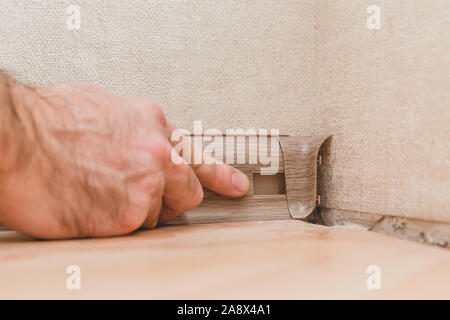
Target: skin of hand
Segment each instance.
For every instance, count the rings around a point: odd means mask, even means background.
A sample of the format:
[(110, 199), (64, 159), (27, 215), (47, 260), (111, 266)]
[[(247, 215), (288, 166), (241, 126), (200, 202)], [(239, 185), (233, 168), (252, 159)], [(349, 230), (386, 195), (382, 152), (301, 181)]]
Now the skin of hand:
[(99, 86), (83, 83), (69, 83), (43, 87), (28, 87), (16, 83), (11, 88), (11, 96), (15, 109), (15, 114), (20, 121), (20, 129), (14, 132), (17, 142), (13, 152), (9, 152), (1, 174), (0, 211), (0, 222), (11, 228), (37, 238), (52, 239), (113, 236), (127, 234), (141, 227), (153, 228), (200, 204), (203, 198), (203, 186), (224, 195), (238, 197), (245, 195), (249, 187), (249, 181), (243, 173), (223, 163), (191, 165), (184, 161), (177, 165), (171, 159), (173, 146), (170, 141), (173, 126), (167, 121), (160, 107), (144, 99), (118, 96)]

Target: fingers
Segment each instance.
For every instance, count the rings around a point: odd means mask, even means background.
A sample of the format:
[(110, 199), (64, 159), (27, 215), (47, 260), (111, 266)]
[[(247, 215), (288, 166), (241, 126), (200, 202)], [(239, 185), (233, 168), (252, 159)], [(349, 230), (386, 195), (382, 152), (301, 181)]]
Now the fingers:
[(166, 221), (177, 216), (182, 213), (199, 205), (203, 199), (203, 190), (199, 180), (190, 166), (180, 157), (176, 162), (180, 164), (176, 164), (172, 161), (169, 163), (165, 173), (166, 181), (163, 198), (164, 205), (161, 214), (161, 221)]
[[(203, 192), (202, 185), (211, 190), (224, 195), (234, 197), (239, 197), (244, 195), (248, 192), (249, 186), (249, 181), (246, 175), (240, 171), (232, 167), (222, 163), (210, 157), (205, 156), (204, 163), (199, 165), (190, 165), (175, 152), (172, 152), (171, 137), (175, 128), (165, 119), (159, 107), (153, 105), (149, 105), (146, 112), (150, 114), (162, 124), (162, 128), (167, 138), (170, 151), (170, 156), (165, 158), (166, 164), (164, 168), (165, 185), (162, 199), (161, 209), (159, 216), (159, 220), (154, 220), (154, 213), (150, 214), (146, 222), (146, 226), (153, 227), (158, 223), (163, 223), (199, 205), (203, 198)], [(197, 150), (193, 152), (201, 152), (201, 150)]]
[(164, 178), (163, 187), (164, 190), (159, 200), (152, 204), (148, 217), (145, 223), (145, 227), (152, 227), (156, 226), (158, 222), (163, 222), (173, 218), (190, 209), (199, 205), (203, 198), (203, 189), (197, 177), (190, 166), (186, 162), (174, 152), (169, 140), (173, 127), (166, 120), (161, 108), (157, 105), (144, 100), (139, 100), (133, 99), (134, 102), (139, 104), (139, 108), (143, 115), (143, 120), (147, 123), (152, 123), (154, 130), (158, 130), (157, 138), (153, 137), (147, 152), (157, 159), (158, 169), (162, 174)]
[[(211, 160), (202, 164), (193, 166), (194, 171), (203, 186), (218, 193), (228, 196), (235, 197), (241, 197), (248, 193), (249, 185), (249, 181), (247, 176), (240, 171), (230, 166), (215, 160)], [(213, 164), (206, 164), (211, 163)]]
[(143, 226), (151, 228), (155, 227), (159, 221), (166, 221), (200, 204), (203, 198), (203, 191), (200, 182), (190, 166), (180, 157), (175, 153), (172, 152), (172, 147), (165, 137), (160, 136), (159, 138), (154, 137), (148, 148), (154, 162), (155, 170), (162, 178), (158, 185), (161, 186), (161, 192), (155, 192), (155, 188), (149, 189), (151, 197), (148, 216)]
[[(249, 182), (248, 178), (244, 173), (205, 154), (203, 154), (203, 163), (199, 165), (191, 164), (191, 165), (201, 184), (208, 189), (227, 196), (236, 197), (244, 196), (248, 192), (249, 186)], [(170, 138), (175, 128), (167, 121), (167, 126), (169, 137)], [(202, 151), (200, 150), (196, 150), (188, 145), (187, 148), (192, 150), (192, 155)]]
[(163, 205), (159, 218), (158, 224), (163, 224), (168, 221), (173, 219), (180, 215), (180, 213), (176, 210), (170, 208), (164, 205)]
[(143, 226), (148, 228), (152, 228), (156, 227), (159, 221), (160, 214), (162, 209), (163, 203), (164, 184), (162, 182), (155, 186), (150, 194), (150, 197), (148, 205), (147, 217), (144, 222)]

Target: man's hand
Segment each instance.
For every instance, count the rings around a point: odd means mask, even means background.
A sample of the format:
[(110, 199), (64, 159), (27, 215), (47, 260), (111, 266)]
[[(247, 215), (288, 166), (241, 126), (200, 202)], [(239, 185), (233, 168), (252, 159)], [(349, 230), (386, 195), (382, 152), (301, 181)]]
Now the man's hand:
[(19, 125), (13, 135), (6, 158), (14, 160), (2, 164), (0, 179), (0, 222), (14, 229), (38, 238), (58, 238), (115, 236), (129, 233), (142, 226), (152, 228), (198, 205), (203, 199), (202, 185), (224, 195), (241, 197), (247, 192), (249, 182), (244, 174), (224, 164), (190, 166), (186, 162), (176, 165), (171, 159), (172, 147), (170, 137), (173, 129), (158, 106), (143, 99), (117, 96), (98, 86), (80, 83), (72, 83), (46, 87), (32, 88), (13, 83), (10, 88), (10, 96)]

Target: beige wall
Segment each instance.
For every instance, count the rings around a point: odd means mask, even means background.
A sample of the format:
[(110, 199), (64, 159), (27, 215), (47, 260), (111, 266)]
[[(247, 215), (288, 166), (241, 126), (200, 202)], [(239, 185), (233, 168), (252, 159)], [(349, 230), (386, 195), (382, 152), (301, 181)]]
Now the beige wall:
[(287, 133), (297, 128), (308, 128), (304, 133), (310, 133), (311, 129), (306, 125), (312, 120), (313, 58), (313, 12), (312, 1), (237, 0), (228, 1), (142, 0), (75, 0), (81, 9), (81, 30), (66, 29), (66, 8), (73, 2), (52, 0), (20, 1), (0, 1), (0, 66), (15, 70), (20, 79), (34, 83), (51, 83), (75, 79), (93, 81), (101, 84), (118, 93), (148, 97), (162, 106), (171, 120), (179, 126), (193, 128), (193, 120), (203, 120), (205, 127), (231, 128), (252, 127), (281, 128)]
[[(306, 135), (324, 133), (334, 133), (322, 171), (320, 191), (324, 205), (328, 207), (446, 221), (450, 221), (449, 133), (450, 63), (450, 0), (292, 1), (259, 0), (239, 1), (203, 1), (79, 0), (82, 16), (81, 30), (66, 29), (66, 8), (72, 2), (44, 0), (11, 2), (0, 0), (0, 66), (13, 71), (20, 79), (30, 83), (51, 83), (75, 79), (93, 81), (121, 94), (144, 96), (161, 104), (168, 116), (177, 126), (192, 128), (193, 120), (203, 120), (205, 127), (232, 128), (264, 127), (281, 129), (283, 133)], [(366, 26), (368, 4), (378, 4), (382, 9), (382, 30), (368, 30)]]
[[(327, 162), (322, 173), (321, 192), (324, 206), (343, 209), (446, 221), (450, 220), (450, 1), (446, 0), (322, 1), (318, 0), (315, 5), (316, 64), (315, 99), (316, 118), (320, 124), (314, 126), (314, 133), (330, 132), (334, 134)], [(366, 27), (367, 7), (371, 4), (378, 4), (382, 11), (381, 30), (370, 30)]]

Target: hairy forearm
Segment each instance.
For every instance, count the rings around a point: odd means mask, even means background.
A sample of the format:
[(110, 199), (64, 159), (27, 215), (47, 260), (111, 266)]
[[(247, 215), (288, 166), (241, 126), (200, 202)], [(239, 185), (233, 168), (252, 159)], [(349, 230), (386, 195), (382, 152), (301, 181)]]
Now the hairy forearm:
[(15, 109), (12, 96), (12, 88), (14, 83), (5, 73), (0, 70), (0, 156), (0, 223), (6, 212), (5, 199), (7, 196), (7, 186), (10, 174), (14, 167), (13, 164), (20, 148), (21, 135), (20, 130), (21, 124)]
[[(85, 99), (72, 99), (72, 86), (61, 85), (57, 87), (30, 87), (18, 83), (3, 73), (0, 76), (0, 223), (12, 228), (37, 237), (57, 238), (95, 233), (96, 224), (90, 220), (97, 220), (95, 204), (101, 202), (100, 208), (110, 214), (117, 214), (119, 201), (125, 203), (127, 195), (124, 181), (120, 181), (121, 177), (110, 164), (98, 165), (95, 159), (105, 155), (111, 157), (111, 162), (123, 162), (114, 154), (109, 156), (110, 147), (112, 128), (107, 128), (114, 116), (109, 111), (99, 112), (97, 105), (91, 105), (90, 97)], [(102, 88), (88, 88), (93, 96)], [(93, 213), (92, 219), (82, 220), (81, 215), (89, 215)], [(121, 145), (116, 150), (122, 150), (126, 145)], [(80, 86), (80, 91), (85, 89), (86, 85)]]
[(12, 96), (12, 89), (14, 83), (5, 73), (0, 71), (0, 151), (1, 155), (0, 162), (0, 172), (2, 177), (12, 169), (12, 165), (18, 149), (20, 149), (19, 145), (19, 141), (21, 138), (21, 125), (20, 120), (16, 112)]
[(28, 101), (35, 95), (34, 90), (23, 85), (15, 81), (4, 73), (0, 71), (0, 181), (0, 222), (6, 224), (11, 218), (11, 216), (17, 214), (16, 205), (21, 203), (21, 196), (27, 192), (28, 182), (26, 178), (29, 165), (33, 160), (38, 149), (36, 128)]
[(11, 174), (18, 170), (23, 170), (33, 157), (39, 147), (38, 138), (39, 134), (32, 108), (39, 105), (33, 106), (33, 101), (38, 101), (38, 96), (33, 89), (17, 82), (0, 70), (0, 152), (1, 156), (0, 161), (0, 185), (8, 174)]
[(4, 220), (8, 208), (7, 204), (8, 192), (8, 186), (10, 183), (10, 177), (17, 161), (17, 157), (21, 148), (21, 143), (23, 143), (22, 125), (14, 104), (12, 93), (15, 82), (2, 71), (0, 71), (0, 156), (0, 223)]

